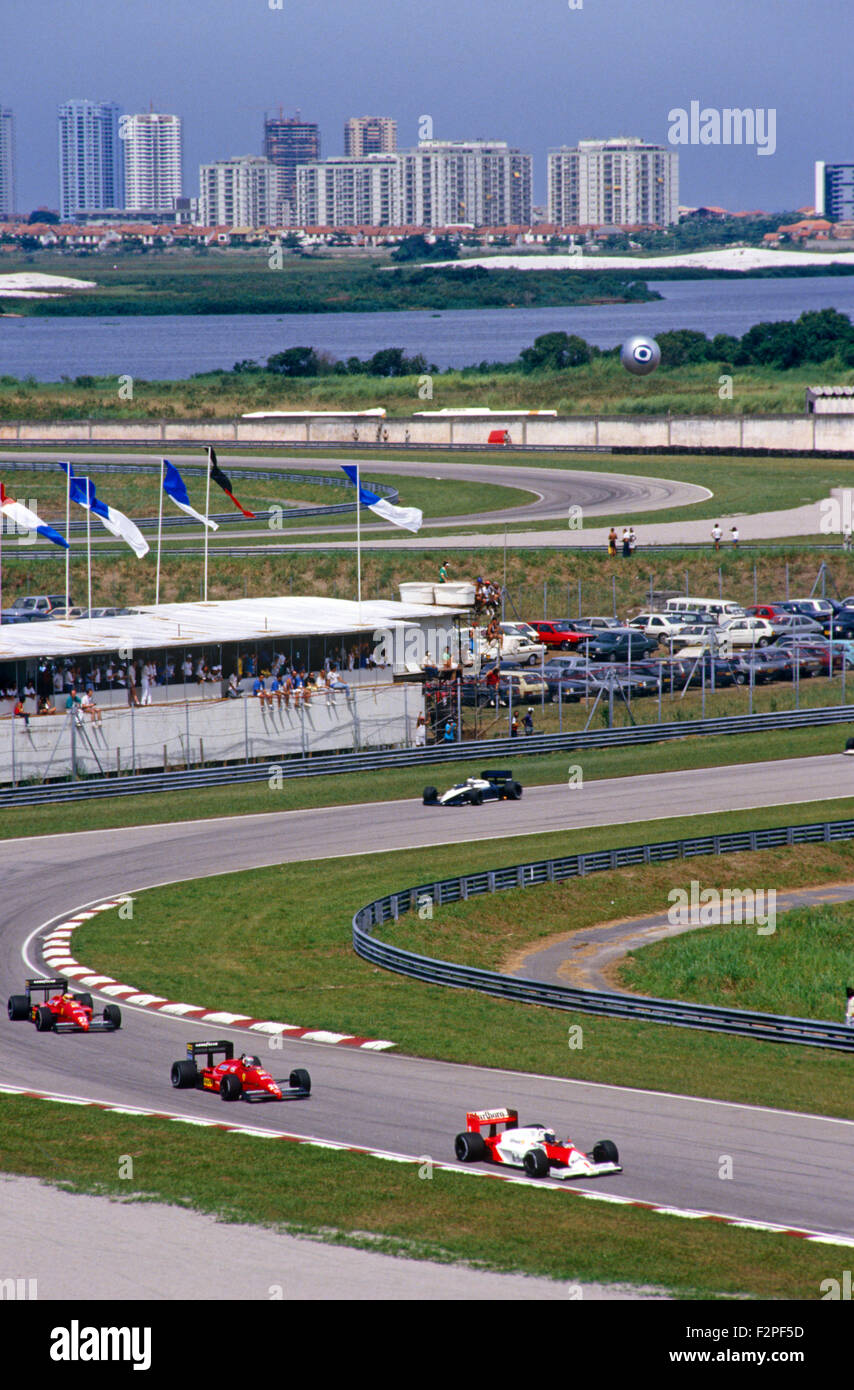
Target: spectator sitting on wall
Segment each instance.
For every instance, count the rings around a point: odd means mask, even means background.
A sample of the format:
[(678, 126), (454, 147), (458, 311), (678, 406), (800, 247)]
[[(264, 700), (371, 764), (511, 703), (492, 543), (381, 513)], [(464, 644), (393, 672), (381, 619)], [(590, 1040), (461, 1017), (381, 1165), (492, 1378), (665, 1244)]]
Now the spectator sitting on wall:
[(233, 672), (229, 678), (226, 693), (226, 698), (233, 699), (240, 698), (241, 693), (236, 672)]
[(26, 727), (29, 727), (29, 715), (25, 709), (24, 700), (23, 696), (19, 692), (17, 701), (13, 710), (14, 717), (23, 718)]

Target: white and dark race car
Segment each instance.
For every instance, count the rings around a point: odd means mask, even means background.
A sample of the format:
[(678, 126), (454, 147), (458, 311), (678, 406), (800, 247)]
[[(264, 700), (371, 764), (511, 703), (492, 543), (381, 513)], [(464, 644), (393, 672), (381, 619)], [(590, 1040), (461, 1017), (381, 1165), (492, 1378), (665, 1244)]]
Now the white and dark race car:
[(531, 1177), (551, 1177), (564, 1180), (574, 1180), (622, 1172), (617, 1148), (611, 1140), (598, 1140), (590, 1153), (583, 1152), (569, 1139), (560, 1140), (549, 1127), (539, 1124), (519, 1126), (517, 1110), (508, 1108), (470, 1112), (466, 1114), (466, 1130), (455, 1137), (456, 1158), (463, 1163), (489, 1161), (523, 1169)]
[(504, 799), (517, 800), (521, 798), (523, 789), (520, 783), (514, 780), (512, 772), (505, 770), (485, 770), (477, 777), (470, 777), (463, 782), (456, 784), (441, 794), (432, 786), (425, 787), (423, 793), (423, 805), (481, 805), (484, 800), (493, 799)]

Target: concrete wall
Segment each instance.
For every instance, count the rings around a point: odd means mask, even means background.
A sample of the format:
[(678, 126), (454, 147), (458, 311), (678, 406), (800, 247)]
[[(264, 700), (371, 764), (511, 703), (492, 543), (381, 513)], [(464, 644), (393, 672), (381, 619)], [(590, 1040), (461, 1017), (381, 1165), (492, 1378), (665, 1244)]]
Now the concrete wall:
[(404, 683), (356, 687), (348, 698), (340, 692), (329, 700), (317, 697), (307, 706), (271, 709), (254, 699), (161, 703), (133, 710), (118, 706), (103, 708), (101, 723), (92, 723), (85, 715), (73, 730), (70, 715), (31, 716), (28, 728), (21, 719), (0, 718), (0, 784), (70, 775), (73, 743), (78, 773), (93, 775), (121, 771), (161, 769), (165, 765), (175, 767), (230, 760), (269, 759), (272, 765), (282, 757), (381, 746), (412, 745), (417, 717), (423, 710), (422, 687)]
[(645, 417), (520, 417), (496, 415), (482, 418), (409, 418), (385, 420), (354, 416), (337, 419), (293, 419), (258, 421), (122, 421), (38, 423), (0, 422), (0, 443), (20, 442), (67, 445), (101, 442), (149, 443), (157, 448), (171, 444), (303, 444), (308, 443), (351, 444), (357, 431), (359, 443), (375, 443), (378, 424), (385, 443), (392, 444), (485, 446), (491, 429), (508, 429), (513, 445), (560, 448), (577, 447), (776, 449), (808, 453), (814, 450), (854, 451), (854, 414), (846, 415)]

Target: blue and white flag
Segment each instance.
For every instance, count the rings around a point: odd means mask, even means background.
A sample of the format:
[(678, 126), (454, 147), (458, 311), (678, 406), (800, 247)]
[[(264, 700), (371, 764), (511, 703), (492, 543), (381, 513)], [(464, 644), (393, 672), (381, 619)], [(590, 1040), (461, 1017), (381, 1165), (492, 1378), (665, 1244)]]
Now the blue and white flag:
[[(387, 521), (416, 533), (423, 523), (423, 512), (417, 508), (396, 506), (368, 490), (359, 483), (359, 502)], [(353, 484), (357, 485), (357, 469), (355, 465), (340, 465)]]
[(24, 533), (31, 533), (36, 532), (60, 547), (68, 549), (68, 541), (50, 526), (43, 522), (38, 515), (23, 504), (7, 497), (5, 491), (5, 487), (0, 482), (0, 512), (14, 522), (17, 529)]
[(59, 466), (69, 475), (69, 495), (71, 500), (98, 517), (104, 527), (114, 536), (125, 541), (134, 552), (138, 559), (149, 553), (149, 546), (134, 522), (123, 513), (110, 506), (97, 497), (95, 487), (90, 478), (75, 475), (72, 465), (66, 462), (60, 462)]
[(164, 459), (163, 489), (178, 508), (199, 521), (209, 529), (214, 531), (218, 529), (218, 524), (195, 510), (190, 504), (186, 487), (179, 472), (168, 460)]

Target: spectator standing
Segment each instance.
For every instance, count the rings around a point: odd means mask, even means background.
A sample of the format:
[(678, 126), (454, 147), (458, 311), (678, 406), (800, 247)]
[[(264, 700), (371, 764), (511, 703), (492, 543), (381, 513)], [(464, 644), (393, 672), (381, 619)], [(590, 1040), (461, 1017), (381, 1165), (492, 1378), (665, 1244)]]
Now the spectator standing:
[(533, 709), (529, 707), (524, 717), (523, 724), (526, 736), (532, 735), (534, 730), (533, 719)]
[(415, 734), (415, 738), (414, 742), (416, 747), (422, 747), (426, 746), (426, 720), (424, 714), (419, 714), (416, 724)]
[(739, 532), (737, 526), (733, 525), (731, 528), (731, 538), (734, 549), (739, 547)]
[(623, 558), (629, 558), (631, 553), (630, 544), (630, 534), (628, 528), (624, 528), (621, 541), (622, 553)]
[(714, 550), (719, 552), (722, 535), (721, 529), (717, 521), (713, 526), (711, 534)]
[(854, 988), (848, 987), (846, 990), (846, 1003), (845, 1022), (848, 1027), (854, 1027)]
[(137, 687), (135, 663), (132, 661), (128, 663), (127, 672), (127, 685), (128, 707), (139, 707), (139, 700), (137, 692)]
[(443, 583), (447, 582), (449, 566), (447, 561), (445, 561), (440, 564), (438, 575), (439, 583)]
[(631, 557), (634, 553), (637, 542), (636, 534), (633, 527), (629, 527), (629, 553)]
[(146, 661), (142, 666), (141, 675), (141, 705), (146, 706), (152, 703), (151, 697), (150, 682), (151, 678), (149, 665)]
[(519, 730), (519, 724), (517, 715), (514, 713), (511, 720), (510, 731), (511, 737), (515, 737), (518, 736)]
[(617, 553), (617, 543), (618, 537), (615, 529), (612, 525), (608, 535), (608, 553), (610, 557), (615, 557)]

